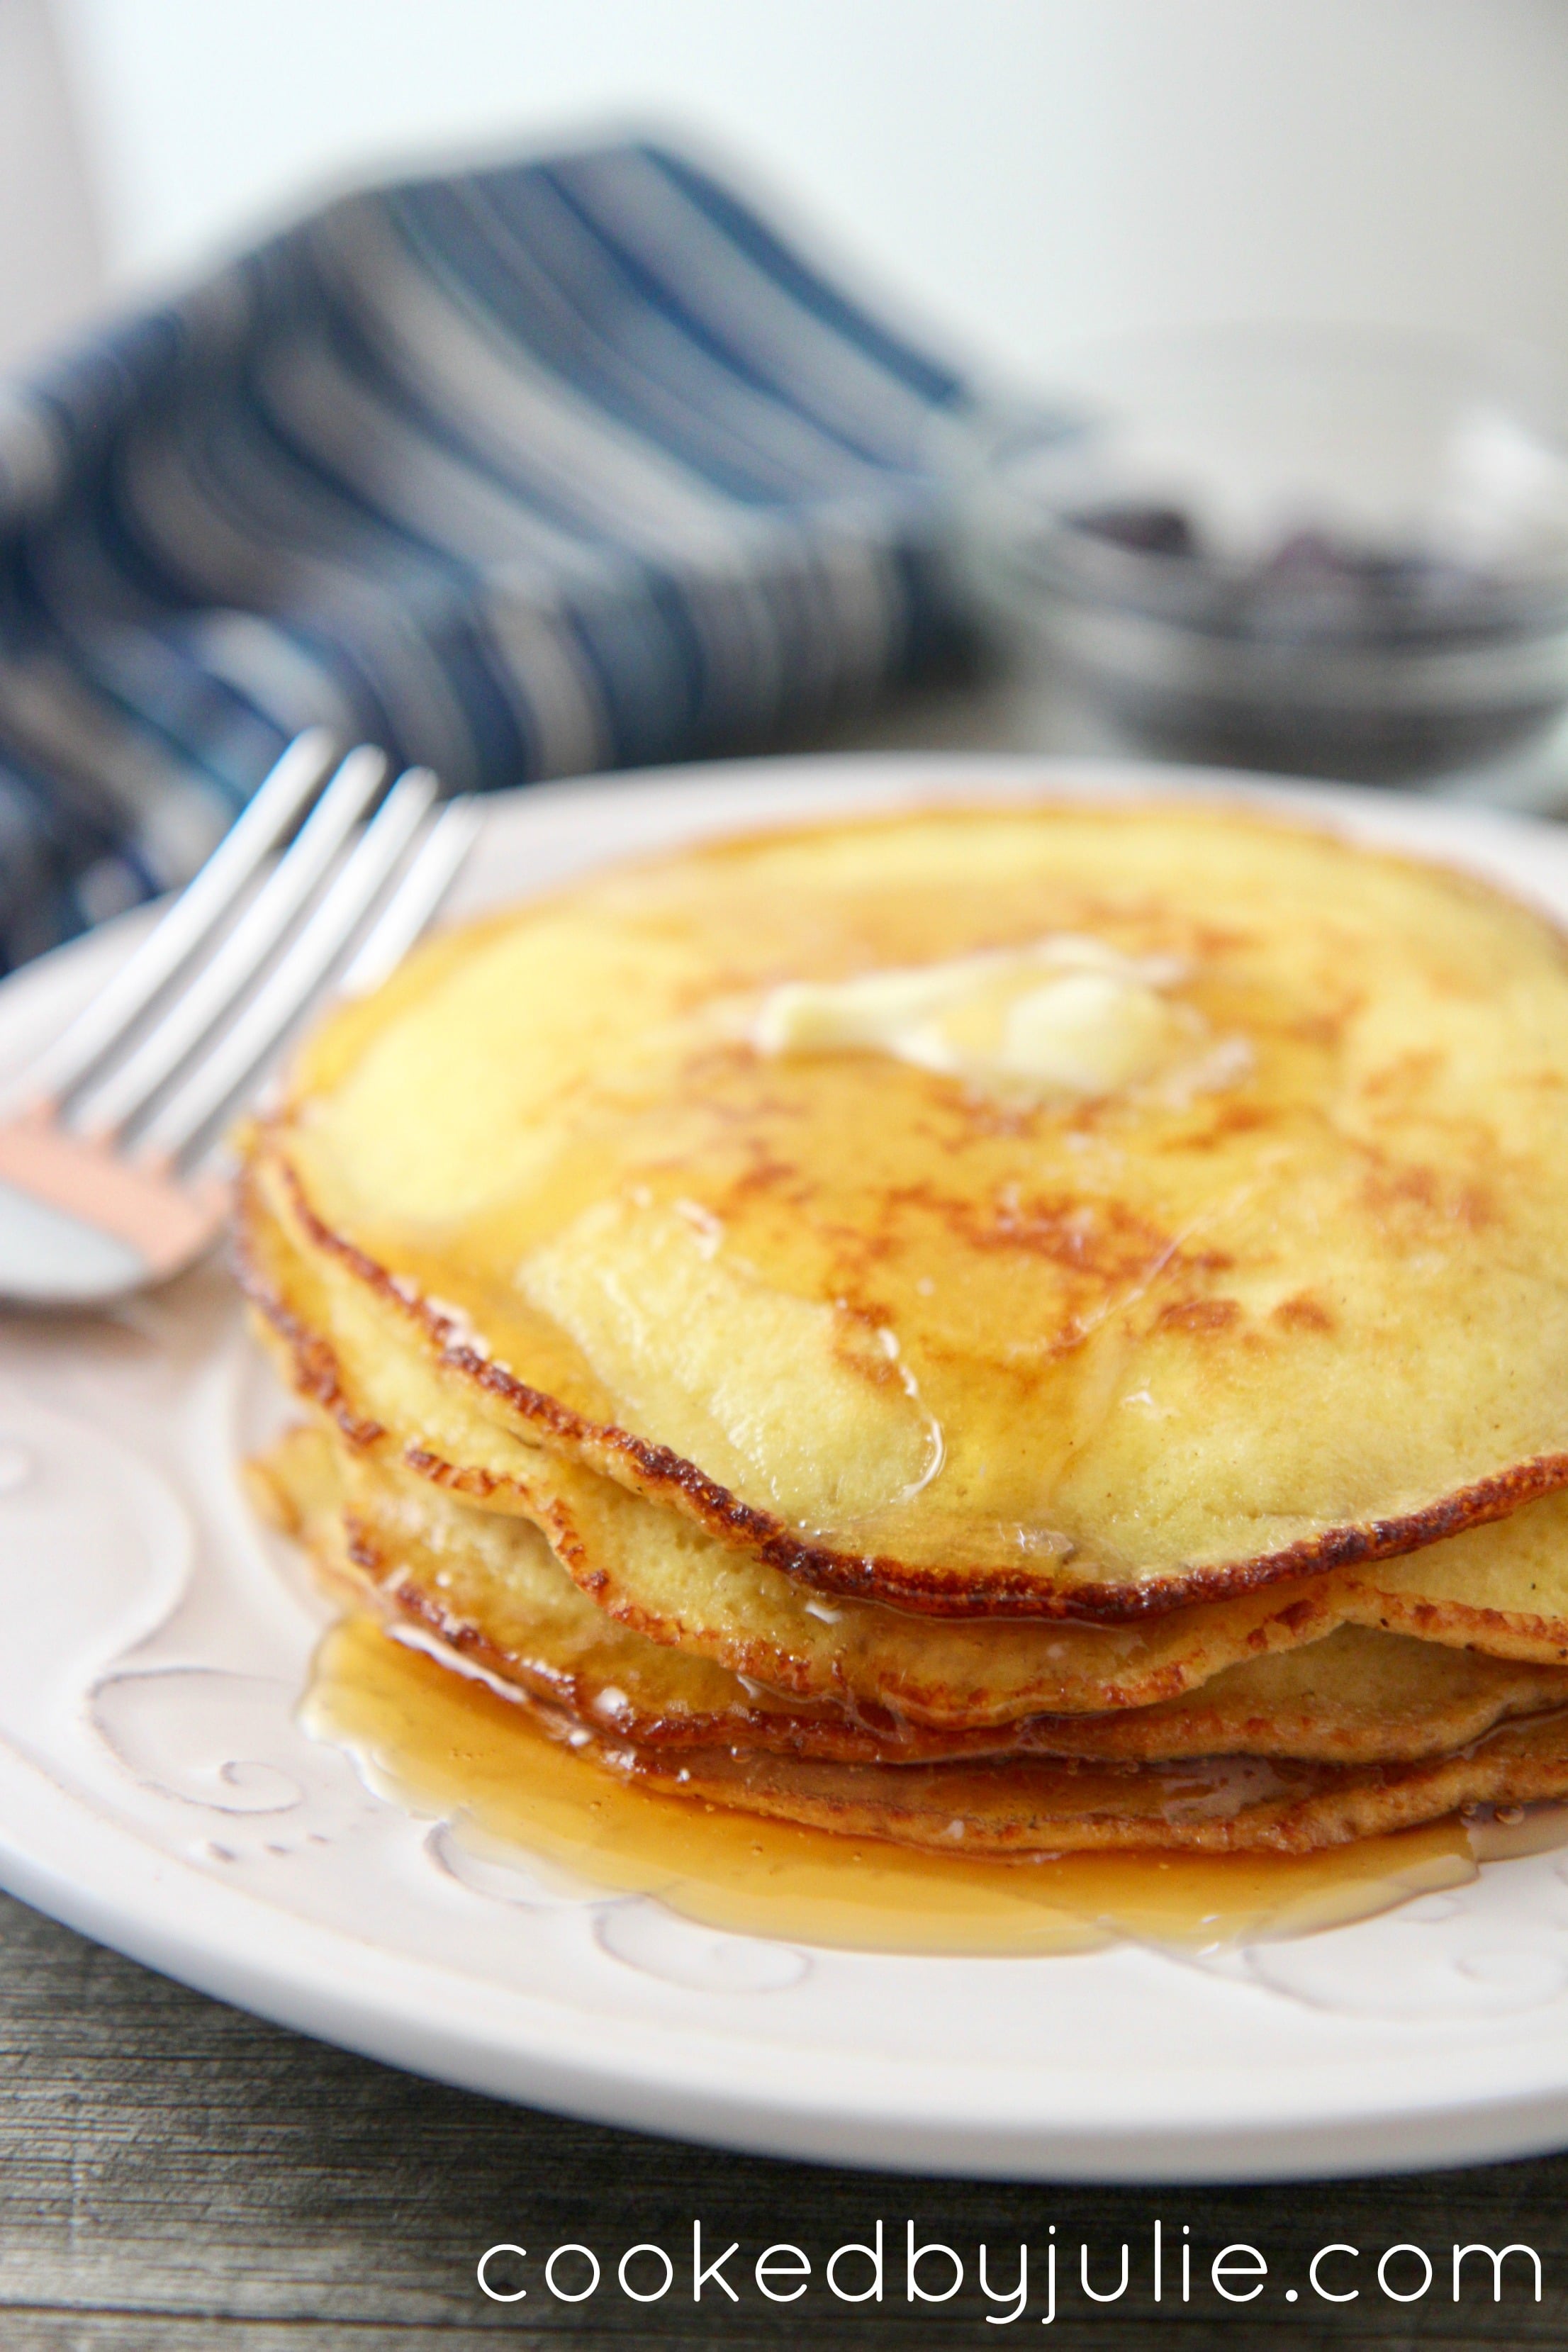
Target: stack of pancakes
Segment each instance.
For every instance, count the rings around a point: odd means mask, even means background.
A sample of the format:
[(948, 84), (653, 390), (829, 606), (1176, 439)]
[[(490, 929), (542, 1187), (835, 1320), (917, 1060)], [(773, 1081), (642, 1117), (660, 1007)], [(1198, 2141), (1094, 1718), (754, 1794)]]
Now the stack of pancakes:
[(1473, 1808), (1568, 1793), (1568, 952), (1547, 921), (1476, 880), (1232, 808), (1080, 803), (921, 811), (756, 836), (616, 870), (429, 943), (376, 995), (339, 1006), (301, 1054), (280, 1107), (247, 1139), (239, 1246), (249, 1297), (310, 1419), (265, 1465), (274, 1507), (320, 1562), (459, 1672), (479, 1672), (594, 1765), (677, 1797), (919, 1845), (1009, 1854), (1111, 1846), (1303, 1851)]

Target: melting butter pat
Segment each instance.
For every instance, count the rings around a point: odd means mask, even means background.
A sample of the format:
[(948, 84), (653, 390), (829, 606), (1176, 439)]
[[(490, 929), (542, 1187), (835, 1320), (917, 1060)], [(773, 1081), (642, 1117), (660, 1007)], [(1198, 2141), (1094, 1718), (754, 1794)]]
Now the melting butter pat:
[(1172, 958), (1131, 958), (1092, 938), (1059, 934), (1021, 950), (993, 951), (925, 966), (881, 971), (837, 982), (789, 982), (766, 996), (752, 1026), (752, 1043), (764, 1055), (853, 1051), (883, 1053), (915, 1066), (978, 1084), (995, 1083), (1094, 1097), (1141, 1083), (1191, 1050), (1205, 1028), (1198, 1016), (1163, 993), (1184, 975)]

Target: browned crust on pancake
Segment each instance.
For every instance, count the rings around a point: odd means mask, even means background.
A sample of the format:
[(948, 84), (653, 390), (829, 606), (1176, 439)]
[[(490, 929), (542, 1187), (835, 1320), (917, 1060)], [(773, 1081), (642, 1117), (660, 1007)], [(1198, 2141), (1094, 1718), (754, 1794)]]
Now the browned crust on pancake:
[[(1276, 1788), (1217, 1813), (1183, 1801), (1181, 1767), (1018, 1760), (984, 1765), (938, 1765), (896, 1773), (782, 1759), (775, 1771), (727, 1752), (689, 1755), (680, 1765), (609, 1740), (584, 1748), (584, 1755), (626, 1780), (666, 1794), (830, 1831), (958, 1855), (1032, 1855), (1091, 1851), (1309, 1853), (1433, 1822), (1485, 1804), (1518, 1806), (1568, 1796), (1568, 1717), (1561, 1712), (1499, 1728), (1456, 1753), (1413, 1763), (1366, 1767), (1268, 1762)], [(1134, 1794), (1164, 1780), (1175, 1801), (1152, 1810)], [(1117, 1803), (1116, 1775), (1121, 1775), (1130, 1802)]]
[[(409, 1297), (384, 1266), (319, 1217), (289, 1159), (279, 1150), (272, 1160), (300, 1223), (311, 1240), (405, 1319), (446, 1369), (497, 1399), (570, 1455), (687, 1517), (712, 1535), (823, 1593), (880, 1602), (917, 1613), (954, 1618), (1037, 1618), (1089, 1623), (1127, 1622), (1200, 1602), (1235, 1597), (1263, 1586), (1394, 1558), (1498, 1518), (1568, 1485), (1568, 1453), (1542, 1455), (1492, 1475), (1407, 1514), (1329, 1529), (1275, 1551), (1215, 1567), (1178, 1570), (1150, 1584), (1106, 1581), (1052, 1588), (1037, 1570), (1011, 1564), (914, 1565), (883, 1554), (858, 1555), (807, 1538), (774, 1516), (745, 1503), (684, 1457), (612, 1423), (595, 1423), (464, 1344), (451, 1321), (420, 1297)], [(242, 1237), (255, 1205), (248, 1171), (239, 1187), (237, 1265), (242, 1286), (279, 1329), (295, 1319), (269, 1293)], [(321, 1371), (323, 1390), (335, 1390), (337, 1374)]]
[[(779, 1755), (897, 1769), (963, 1760), (998, 1763), (1024, 1759), (1152, 1764), (1205, 1754), (1243, 1754), (1355, 1763), (1363, 1752), (1352, 1742), (1307, 1748), (1280, 1738), (1271, 1719), (1260, 1715), (1224, 1741), (1205, 1748), (1178, 1733), (1168, 1746), (1138, 1733), (1151, 1708), (1131, 1708), (1108, 1716), (1032, 1715), (970, 1730), (923, 1727), (887, 1707), (780, 1698), (770, 1706), (739, 1699), (721, 1712), (648, 1713), (629, 1703), (613, 1717), (615, 1737), (657, 1753), (741, 1746)], [(603, 1738), (605, 1717), (595, 1708), (587, 1678), (526, 1660), (496, 1642), (479, 1626), (447, 1611), (431, 1593), (385, 1562), (346, 1510), (342, 1515), (345, 1545), (361, 1592), (389, 1618), (401, 1618), (515, 1693), (554, 1706)], [(1501, 1722), (1563, 1707), (1561, 1689), (1499, 1706), (1492, 1723), (1472, 1736), (1480, 1738)], [(1415, 1761), (1445, 1750), (1431, 1738), (1403, 1750), (1385, 1741), (1376, 1760)], [(330, 1578), (334, 1568), (313, 1554)]]
[[(708, 1748), (734, 1740), (784, 1753), (823, 1756), (837, 1760), (889, 1764), (1012, 1752), (1027, 1726), (1006, 1726), (986, 1731), (942, 1733), (922, 1730), (887, 1711), (884, 1732), (834, 1706), (795, 1700), (769, 1706), (740, 1702), (720, 1713), (651, 1714), (629, 1710), (616, 1718), (616, 1730), (639, 1745), (660, 1749)], [(343, 1513), (346, 1548), (362, 1573), (361, 1591), (386, 1616), (405, 1621), (515, 1693), (550, 1704), (603, 1736), (605, 1717), (594, 1713), (587, 1678), (526, 1661), (492, 1640), (482, 1629), (443, 1608), (431, 1594), (384, 1561), (378, 1577), (375, 1547), (355, 1529), (352, 1512)]]
[[(416, 1476), (471, 1505), (522, 1518), (538, 1530), (574, 1584), (614, 1622), (661, 1646), (685, 1646), (667, 1614), (648, 1610), (598, 1561), (571, 1507), (554, 1494), (542, 1495), (521, 1479), (507, 1480), (479, 1466), (458, 1467), (422, 1444), (402, 1442), (374, 1421), (354, 1414), (330, 1345), (290, 1313), (252, 1262), (247, 1275), (258, 1329), (279, 1351), (283, 1378), (336, 1429), (353, 1453), (391, 1451), (392, 1460)], [(954, 1717), (942, 1702), (942, 1687), (907, 1671), (898, 1677), (898, 1696), (872, 1694), (838, 1678), (828, 1692), (818, 1689), (789, 1652), (774, 1642), (732, 1634), (698, 1653), (795, 1707), (825, 1702), (857, 1722), (917, 1727), (936, 1736), (981, 1727)], [(1249, 1628), (1230, 1664), (1312, 1641), (1363, 1612), (1327, 1578), (1305, 1582)], [(988, 1730), (1025, 1721), (1072, 1723), (1090, 1715), (1116, 1716), (1181, 1697), (1207, 1677), (1172, 1661), (1141, 1665), (1132, 1692), (1115, 1673), (1109, 1674), (1092, 1699), (1075, 1711), (1036, 1707), (994, 1717)], [(857, 1609), (885, 1610), (887, 1605), (856, 1601)], [(1281, 1645), (1273, 1638), (1281, 1630), (1290, 1637)]]
[(1568, 1662), (1568, 1641), (1561, 1620), (1446, 1600), (1440, 1602), (1368, 1586), (1353, 1612), (1354, 1622), (1376, 1630), (1474, 1649), (1489, 1655), (1548, 1665)]
[[(1038, 1716), (969, 1731), (931, 1729), (883, 1710), (858, 1706), (855, 1714), (829, 1705), (784, 1701), (771, 1707), (740, 1702), (721, 1713), (654, 1715), (628, 1708), (616, 1717), (609, 1734), (603, 1715), (594, 1712), (585, 1678), (524, 1662), (474, 1625), (444, 1610), (427, 1591), (392, 1572), (383, 1581), (360, 1557), (345, 1514), (347, 1547), (364, 1574), (358, 1589), (389, 1621), (404, 1620), (521, 1697), (554, 1706), (600, 1739), (612, 1736), (654, 1752), (710, 1752), (721, 1745), (892, 1769), (942, 1761), (1072, 1755), (1076, 1719)], [(881, 1730), (870, 1718), (885, 1717)]]

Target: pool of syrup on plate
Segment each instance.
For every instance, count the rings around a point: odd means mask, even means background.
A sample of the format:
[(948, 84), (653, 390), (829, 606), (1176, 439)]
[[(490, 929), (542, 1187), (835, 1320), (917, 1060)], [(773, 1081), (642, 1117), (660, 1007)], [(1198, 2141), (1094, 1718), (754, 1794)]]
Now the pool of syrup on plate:
[(1563, 1843), (1563, 1815), (1480, 1832), (1455, 1818), (1307, 1855), (1104, 1853), (1003, 1860), (935, 1853), (837, 1834), (668, 1797), (623, 1781), (542, 1732), (525, 1709), (385, 1633), (375, 1619), (353, 1615), (331, 1630), (320, 1648), (301, 1717), (310, 1733), (350, 1752), (373, 1788), (419, 1815), (461, 1820), (488, 1849), (513, 1848), (584, 1891), (651, 1895), (678, 1915), (721, 1930), (826, 1946), (889, 1952), (1014, 1956), (1084, 1952), (1121, 1939), (1207, 1948), (1340, 1927), (1475, 1876), (1479, 1859)]

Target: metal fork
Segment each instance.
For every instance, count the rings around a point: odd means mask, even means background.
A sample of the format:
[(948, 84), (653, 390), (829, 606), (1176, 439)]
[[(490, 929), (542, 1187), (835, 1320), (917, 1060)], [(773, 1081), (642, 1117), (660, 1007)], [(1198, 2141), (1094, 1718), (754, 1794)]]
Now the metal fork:
[[(352, 995), (372, 987), (394, 968), (437, 907), (468, 851), (479, 820), (471, 800), (453, 800), (436, 809), (439, 785), (427, 770), (410, 770), (394, 784), (355, 841), (350, 835), (381, 794), (388, 766), (382, 752), (362, 746), (339, 761), (330, 737), (314, 730), (292, 743), (209, 860), (113, 978), (25, 1075), (19, 1112), (0, 1123), (0, 1297), (36, 1306), (92, 1304), (122, 1296), (182, 1271), (212, 1244), (227, 1214), (228, 1183), (205, 1164), (220, 1123), (340, 966), (337, 989)], [(310, 812), (286, 852), (257, 885), (269, 856), (308, 806)]]

